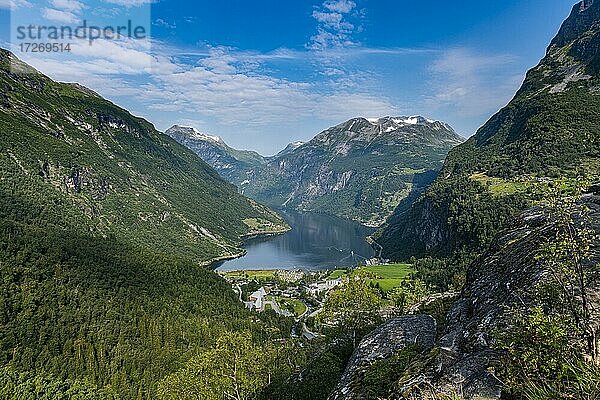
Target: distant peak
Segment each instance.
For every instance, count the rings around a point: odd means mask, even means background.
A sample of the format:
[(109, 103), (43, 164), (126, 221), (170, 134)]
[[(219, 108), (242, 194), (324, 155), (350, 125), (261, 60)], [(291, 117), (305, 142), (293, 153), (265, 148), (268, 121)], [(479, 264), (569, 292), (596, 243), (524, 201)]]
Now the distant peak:
[(166, 134), (170, 135), (174, 133), (182, 134), (190, 138), (206, 141), (223, 144), (224, 142), (222, 138), (218, 136), (214, 135), (207, 134), (199, 131), (193, 127), (178, 125), (174, 125), (165, 132)]
[(296, 141), (288, 144), (285, 148), (275, 155), (275, 157), (276, 157), (288, 154), (292, 152), (300, 147), (306, 143), (307, 142), (300, 141)]
[[(597, 33), (598, 29), (598, 21), (600, 18), (600, 0), (595, 1), (589, 0), (584, 0), (574, 5), (571, 13), (568, 18), (564, 21), (558, 33), (552, 41), (548, 49), (549, 54), (554, 47), (560, 48), (571, 45), (573, 41), (578, 40), (588, 41), (593, 37), (592, 33)], [(589, 43), (585, 48), (585, 53), (590, 56), (596, 47)]]
[(411, 116), (391, 117), (389, 116), (377, 118), (364, 118), (369, 122), (374, 125), (379, 125), (391, 122), (397, 125), (411, 125), (432, 124), (438, 122), (443, 124), (442, 122), (429, 119), (419, 115)]

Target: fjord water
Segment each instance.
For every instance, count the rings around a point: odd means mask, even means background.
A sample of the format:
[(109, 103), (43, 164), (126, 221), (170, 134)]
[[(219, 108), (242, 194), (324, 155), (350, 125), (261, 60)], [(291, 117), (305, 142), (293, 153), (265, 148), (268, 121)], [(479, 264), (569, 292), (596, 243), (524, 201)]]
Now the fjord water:
[(251, 239), (244, 245), (247, 253), (244, 257), (219, 263), (216, 270), (223, 271), (267, 269), (288, 269), (319, 270), (351, 266), (374, 256), (374, 252), (364, 239), (375, 231), (374, 229), (366, 227), (355, 222), (328, 215), (315, 213), (303, 213), (287, 211), (280, 211), (280, 215), (284, 217), (293, 229), (284, 235)]

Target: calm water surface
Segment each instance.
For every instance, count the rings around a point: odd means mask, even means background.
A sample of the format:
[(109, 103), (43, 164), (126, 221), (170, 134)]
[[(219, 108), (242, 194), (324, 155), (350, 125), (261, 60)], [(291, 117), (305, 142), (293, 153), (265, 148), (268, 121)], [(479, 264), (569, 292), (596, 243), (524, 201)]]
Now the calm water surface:
[(374, 256), (374, 252), (364, 239), (375, 230), (354, 222), (323, 214), (279, 211), (293, 229), (284, 235), (249, 240), (244, 246), (247, 251), (247, 255), (238, 259), (226, 261), (218, 265), (217, 270), (224, 271), (251, 269), (290, 269), (319, 270), (351, 266)]

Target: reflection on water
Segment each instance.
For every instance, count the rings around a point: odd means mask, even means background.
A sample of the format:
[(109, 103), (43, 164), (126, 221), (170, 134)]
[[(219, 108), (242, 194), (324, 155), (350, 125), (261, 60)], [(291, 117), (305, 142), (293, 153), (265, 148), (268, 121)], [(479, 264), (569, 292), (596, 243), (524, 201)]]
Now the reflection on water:
[(370, 246), (366, 243), (365, 238), (374, 232), (373, 228), (368, 228), (354, 222), (322, 214), (281, 211), (280, 214), (285, 218), (292, 228), (290, 232), (280, 236), (259, 238), (248, 241), (245, 246), (248, 254), (241, 258), (224, 262), (217, 269), (223, 271), (250, 269), (302, 269), (311, 270), (328, 269), (355, 265), (359, 262), (364, 262), (365, 258), (372, 258), (374, 253)]

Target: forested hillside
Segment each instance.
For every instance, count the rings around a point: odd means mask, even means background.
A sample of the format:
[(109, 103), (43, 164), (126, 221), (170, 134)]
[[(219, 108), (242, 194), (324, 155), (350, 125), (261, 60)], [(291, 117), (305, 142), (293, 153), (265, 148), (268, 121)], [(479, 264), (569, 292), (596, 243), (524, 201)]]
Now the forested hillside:
[(438, 178), (410, 210), (398, 210), (388, 221), (386, 227), (375, 236), (385, 249), (387, 256), (398, 259), (425, 255), (443, 257), (459, 254), (466, 255), (482, 251), (507, 220), (536, 200), (531, 191), (532, 183), (563, 177), (579, 178), (597, 176), (600, 170), (600, 29), (600, 2), (577, 4), (549, 48), (544, 59), (528, 73), (522, 87), (511, 102), (494, 116), (469, 140), (451, 151)]
[(240, 235), (285, 229), (285, 224), (275, 213), (245, 198), (190, 151), (155, 130), (152, 125), (79, 86), (53, 82), (2, 50), (0, 56), (0, 265), (2, 274), (0, 306), (0, 397), (5, 398), (94, 398), (155, 399), (158, 384), (166, 375), (176, 372), (192, 355), (212, 346), (224, 332), (246, 331), (257, 344), (268, 335), (278, 337), (290, 327), (268, 315), (258, 318), (243, 308), (229, 285), (214, 273), (201, 267), (206, 260), (240, 253)]
[(250, 227), (242, 221), (252, 218), (263, 220), (266, 231), (280, 229), (284, 224), (280, 218), (267, 209), (239, 195), (234, 187), (224, 181), (207, 165), (191, 152), (168, 137), (157, 132), (152, 125), (79, 86), (56, 83), (15, 59), (3, 50), (0, 54), (0, 86), (2, 90), (2, 102), (0, 106), (0, 125), (3, 131), (0, 152), (2, 169), (9, 169), (3, 176), (2, 188), (17, 197), (48, 207), (48, 196), (55, 195), (64, 200), (63, 206), (75, 213), (78, 224), (88, 225), (90, 232), (102, 235), (115, 233), (162, 251), (193, 257), (198, 261), (239, 253), (239, 237), (250, 232)]

